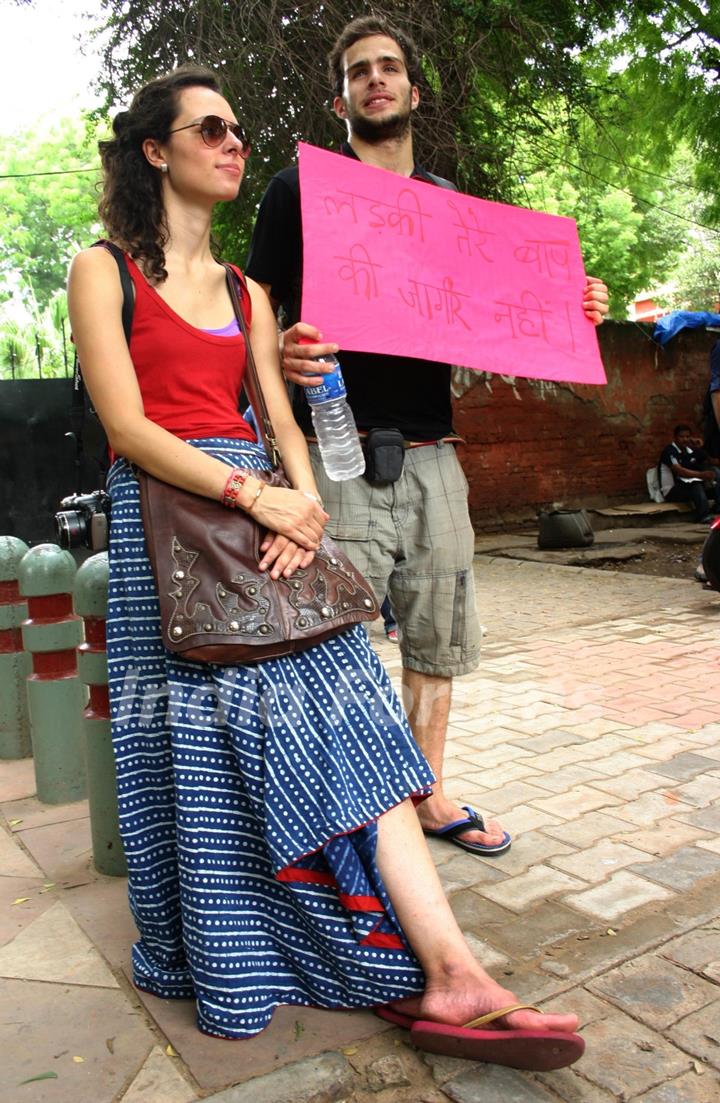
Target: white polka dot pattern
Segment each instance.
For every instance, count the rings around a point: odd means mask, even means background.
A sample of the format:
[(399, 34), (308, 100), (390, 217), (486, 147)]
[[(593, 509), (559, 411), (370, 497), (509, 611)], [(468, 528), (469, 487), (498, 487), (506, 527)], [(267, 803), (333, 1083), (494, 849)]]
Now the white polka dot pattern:
[[(108, 646), (113, 741), (115, 750), (121, 829), (129, 867), (129, 898), (140, 937), (132, 952), (136, 985), (164, 998), (195, 997), (200, 1030), (219, 1036), (245, 1038), (265, 1028), (278, 1004), (343, 1008), (375, 1006), (423, 990), (422, 970), (404, 942), (374, 861), (378, 816), (409, 795), (427, 791), (433, 775), (413, 740), (398, 700), (363, 628), (357, 627), (307, 651), (252, 667), (225, 667), (187, 662), (169, 654), (161, 644), (156, 593), (139, 517), (137, 484), (125, 461), (117, 461), (108, 480), (112, 498)], [(236, 466), (267, 467), (266, 457), (258, 447), (232, 440), (192, 442)]]

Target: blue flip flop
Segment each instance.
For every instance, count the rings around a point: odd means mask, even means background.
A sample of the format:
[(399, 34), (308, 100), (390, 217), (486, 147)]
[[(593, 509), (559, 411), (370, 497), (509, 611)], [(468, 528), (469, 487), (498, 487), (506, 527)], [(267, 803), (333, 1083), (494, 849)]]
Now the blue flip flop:
[(486, 831), (483, 818), (470, 806), (463, 806), (464, 810), (468, 813), (466, 817), (451, 823), (440, 829), (423, 829), (426, 836), (445, 840), (471, 853), (487, 856), (497, 856), (510, 849), (512, 840), (508, 832), (503, 832), (503, 841), (495, 845), (489, 845), (464, 841), (461, 836), (471, 830)]

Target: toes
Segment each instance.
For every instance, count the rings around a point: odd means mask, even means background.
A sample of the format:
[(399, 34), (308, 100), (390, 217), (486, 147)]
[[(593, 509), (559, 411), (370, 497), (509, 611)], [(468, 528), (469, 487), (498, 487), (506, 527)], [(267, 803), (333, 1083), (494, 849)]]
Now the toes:
[(505, 1020), (508, 1026), (513, 1029), (540, 1030), (547, 1030), (572, 1033), (578, 1029), (578, 1017), (573, 1014), (540, 1013), (528, 1010), (521, 1010), (508, 1015)]

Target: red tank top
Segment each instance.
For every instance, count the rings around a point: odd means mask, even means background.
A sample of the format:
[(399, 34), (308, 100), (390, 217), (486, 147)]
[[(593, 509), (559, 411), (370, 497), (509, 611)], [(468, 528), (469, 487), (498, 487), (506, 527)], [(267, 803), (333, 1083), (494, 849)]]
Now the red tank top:
[[(224, 336), (208, 333), (187, 323), (167, 305), (145, 278), (131, 258), (127, 257), (128, 268), (135, 287), (136, 296), (130, 344), (130, 352), (141, 391), (146, 417), (181, 439), (227, 437), (256, 441), (256, 435), (237, 409), (246, 364), (245, 345), (242, 335)], [(245, 320), (250, 325), (250, 298), (243, 284), (241, 298)]]

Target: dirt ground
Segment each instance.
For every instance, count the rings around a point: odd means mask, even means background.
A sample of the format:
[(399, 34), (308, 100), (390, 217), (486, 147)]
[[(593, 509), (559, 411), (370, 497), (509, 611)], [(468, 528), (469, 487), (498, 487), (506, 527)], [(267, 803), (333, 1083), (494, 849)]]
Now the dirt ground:
[(634, 573), (648, 576), (691, 579), (699, 562), (704, 538), (700, 536), (696, 545), (665, 540), (647, 540), (637, 544), (638, 556), (628, 560), (620, 561), (588, 563), (588, 569), (595, 569), (620, 573)]

